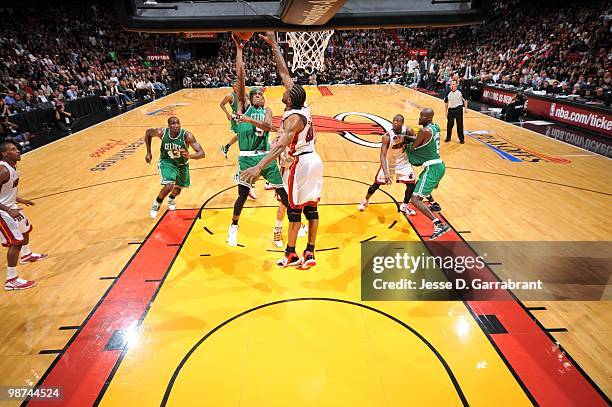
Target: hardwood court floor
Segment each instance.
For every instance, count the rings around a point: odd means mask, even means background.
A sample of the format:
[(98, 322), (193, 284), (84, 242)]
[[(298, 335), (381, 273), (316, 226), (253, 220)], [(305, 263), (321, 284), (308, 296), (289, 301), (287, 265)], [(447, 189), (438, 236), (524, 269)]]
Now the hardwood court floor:
[[(236, 145), (226, 161), (217, 148), (230, 137), (229, 126), (218, 106), (227, 89), (183, 90), (25, 155), (19, 164), (21, 196), (35, 200), (36, 206), (25, 209), (34, 226), (30, 247), (50, 254), (49, 260), (17, 268), (21, 276), (38, 280), (38, 287), (24, 292), (5, 292), (1, 297), (0, 386), (35, 385), (57, 379), (76, 351), (84, 369), (62, 378), (71, 395), (64, 404), (124, 405), (128, 403), (184, 405), (201, 399), (204, 405), (338, 405), (405, 405), (410, 401), (420, 405), (520, 405), (545, 400), (563, 387), (539, 371), (542, 388), (531, 387), (530, 378), (509, 369), (501, 353), (513, 347), (503, 335), (485, 335), (473, 315), (498, 313), (465, 303), (360, 302), (359, 295), (359, 242), (366, 239), (407, 241), (418, 240), (425, 226), (420, 217), (409, 222), (399, 215), (389, 195), (377, 191), (367, 212), (357, 213), (356, 208), (378, 168), (378, 120), (402, 113), (408, 125), (416, 125), (420, 108), (433, 107), (444, 134), (446, 126), (442, 101), (397, 85), (307, 88), (318, 130), (317, 147), (325, 166), (319, 247), (318, 266), (308, 273), (274, 269), (273, 262), (278, 256), (270, 242), (276, 202), (272, 194), (257, 184), (258, 201), (249, 200), (241, 221), (239, 242), (245, 247), (230, 250), (223, 244), (235, 195), (232, 179), (235, 169)], [(610, 160), (471, 111), (465, 116), (466, 144), (443, 143), (441, 149), (448, 170), (436, 195), (446, 218), (467, 241), (579, 241), (604, 242), (612, 240)], [(612, 319), (609, 284), (595, 270), (592, 290), (600, 301), (527, 301), (525, 306), (547, 308), (530, 311), (545, 328), (567, 328), (567, 332), (549, 332), (608, 396), (612, 393)], [(142, 138), (147, 128), (164, 126), (170, 114), (180, 117), (184, 129), (192, 131), (207, 153), (206, 159), (191, 162), (192, 187), (176, 200), (181, 211), (160, 215), (158, 221), (148, 218), (149, 206), (160, 188), (155, 165), (145, 164)], [(454, 383), (425, 345), (377, 311), (401, 320), (419, 332), (437, 351), (457, 379)], [(209, 347), (193, 347), (206, 333), (235, 316), (257, 307), (208, 339)], [(280, 88), (267, 88), (265, 96), (276, 117), (281, 115)], [(552, 343), (549, 357), (558, 357), (564, 373), (577, 371)], [(129, 343), (111, 341), (118, 323), (132, 334)], [(404, 195), (401, 185), (381, 188), (397, 199)], [(536, 360), (527, 348), (511, 357)], [(194, 352), (177, 374), (177, 365), (191, 348)], [(345, 302), (296, 300), (308, 297), (340, 299)], [(87, 378), (95, 372), (101, 382), (94, 385)], [(96, 355), (84, 354), (93, 346), (100, 348)], [(501, 268), (500, 275), (512, 276), (513, 270)], [(574, 285), (572, 291), (588, 290), (584, 285)], [(196, 215), (206, 201), (201, 220)], [(154, 160), (160, 146), (154, 141)], [(372, 306), (374, 311), (353, 304)]]

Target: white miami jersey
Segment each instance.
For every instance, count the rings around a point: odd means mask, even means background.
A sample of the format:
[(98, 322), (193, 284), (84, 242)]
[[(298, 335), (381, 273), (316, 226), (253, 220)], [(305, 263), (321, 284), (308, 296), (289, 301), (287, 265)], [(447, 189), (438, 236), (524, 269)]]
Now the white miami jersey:
[(404, 147), (404, 138), (402, 137), (408, 134), (407, 128), (403, 125), (401, 131), (399, 135), (394, 132), (392, 128), (388, 130), (388, 134), (390, 137), (390, 141), (389, 148), (387, 152), (387, 159), (389, 167), (396, 167), (401, 168), (410, 165), (408, 159), (407, 154)]
[(291, 156), (295, 156), (303, 153), (315, 151), (315, 136), (314, 129), (312, 125), (312, 119), (309, 107), (307, 106), (302, 107), (304, 108), (285, 111), (283, 117), (283, 121), (291, 115), (298, 114), (306, 119), (306, 123), (302, 131), (293, 137), (288, 147), (289, 149), (288, 154)]
[(0, 165), (4, 167), (8, 170), (9, 174), (9, 178), (6, 182), (1, 185), (0, 190), (0, 204), (4, 205), (10, 208), (17, 208), (16, 200), (17, 194), (17, 190), (19, 179), (19, 174), (16, 169), (6, 162), (4, 161), (0, 161)]

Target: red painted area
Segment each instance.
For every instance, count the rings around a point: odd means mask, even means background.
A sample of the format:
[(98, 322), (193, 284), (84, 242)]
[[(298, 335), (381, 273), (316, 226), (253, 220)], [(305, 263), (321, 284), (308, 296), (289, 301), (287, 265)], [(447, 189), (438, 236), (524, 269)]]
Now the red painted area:
[[(495, 315), (508, 332), (504, 334), (491, 334), (491, 338), (535, 400), (541, 406), (608, 406), (607, 402), (574, 364), (568, 358), (509, 292), (505, 290), (497, 290), (484, 300), (465, 302), (478, 315)], [(460, 237), (454, 229), (433, 242), (428, 240), (433, 230), (432, 222), (420, 213), (407, 219), (422, 238), (425, 244), (434, 255), (465, 255), (474, 253), (467, 243)], [(476, 274), (468, 272), (468, 279), (479, 278), (485, 281), (500, 281), (488, 267)], [(451, 245), (435, 244), (440, 241), (456, 243)]]
[(318, 86), (318, 88), (322, 96), (333, 96), (333, 94), (330, 89), (326, 86)]
[(105, 351), (104, 348), (114, 332), (136, 326), (144, 314), (157, 289), (159, 282), (145, 282), (145, 280), (162, 280), (172, 261), (178, 253), (180, 244), (187, 234), (197, 214), (198, 210), (179, 210), (171, 212), (167, 212), (162, 219), (131, 260), (84, 325), (39, 386), (57, 386), (62, 388), (63, 398), (62, 402), (41, 401), (31, 400), (28, 406), (50, 406), (54, 405), (71, 406), (93, 405), (121, 354), (121, 350)]

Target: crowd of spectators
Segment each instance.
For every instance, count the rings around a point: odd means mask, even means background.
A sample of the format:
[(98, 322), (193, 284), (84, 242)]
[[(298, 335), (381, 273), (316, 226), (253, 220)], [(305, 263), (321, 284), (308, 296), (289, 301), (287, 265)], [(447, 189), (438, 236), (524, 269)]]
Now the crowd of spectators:
[[(361, 83), (370, 84), (390, 82), (442, 91), (448, 88), (451, 79), (457, 79), (467, 89), (492, 83), (545, 93), (576, 96), (584, 100), (609, 104), (612, 87), (610, 34), (612, 17), (609, 3), (605, 0), (593, 0), (587, 3), (568, 0), (546, 0), (535, 2), (524, 0), (496, 0), (494, 4), (497, 16), (486, 24), (460, 28), (337, 31), (331, 38), (325, 52), (325, 71), (311, 74), (298, 70), (295, 74), (299, 82), (305, 84)], [(149, 34), (126, 32), (119, 27), (112, 8), (102, 0), (68, 0), (61, 2), (25, 2), (25, 6), (0, 9), (0, 115), (7, 116), (37, 108), (62, 105), (67, 101), (90, 95), (100, 95), (109, 106), (126, 107), (135, 102), (149, 100), (179, 87), (212, 87), (229, 86), (235, 76), (234, 46), (229, 34), (222, 34), (219, 50), (212, 56), (177, 62), (173, 60), (149, 61), (146, 53), (171, 55), (191, 47), (177, 35)], [(271, 85), (281, 83), (268, 46), (256, 34), (245, 49), (247, 85)], [(416, 56), (408, 51), (416, 49), (427, 50), (427, 57)], [(284, 46), (288, 58), (292, 51)]]
[(143, 50), (167, 49), (174, 42), (166, 36), (123, 32), (117, 23), (113, 10), (108, 4), (70, 0), (59, 2), (25, 2), (24, 6), (0, 9), (0, 92), (4, 98), (0, 100), (0, 114), (9, 115), (43, 107), (56, 106), (83, 96), (94, 95), (100, 96), (110, 105), (126, 106), (140, 99), (154, 98), (156, 94), (164, 93), (172, 79), (172, 69), (169, 61), (152, 63), (146, 60)]
[(445, 86), (452, 77), (471, 84), (481, 84), (493, 83), (541, 93), (566, 96), (573, 95), (579, 100), (610, 104), (612, 49), (610, 41), (612, 26), (612, 8), (609, 2), (602, 0), (579, 2), (568, 0), (545, 0), (537, 2), (527, 1), (516, 1), (506, 14), (482, 26), (450, 29), (402, 30), (405, 40), (411, 47), (428, 49), (429, 55), (437, 58), (436, 68), (430, 67), (430, 72), (421, 72), (430, 88)]

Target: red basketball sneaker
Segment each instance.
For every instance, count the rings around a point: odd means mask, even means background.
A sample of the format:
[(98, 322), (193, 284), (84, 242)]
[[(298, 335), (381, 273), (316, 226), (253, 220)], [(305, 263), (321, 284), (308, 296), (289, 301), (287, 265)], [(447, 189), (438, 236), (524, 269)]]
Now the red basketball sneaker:
[(277, 261), (277, 265), (283, 268), (291, 266), (298, 266), (301, 264), (301, 260), (297, 254), (295, 253), (290, 253), (289, 255), (285, 254), (282, 258)]
[(36, 285), (36, 282), (34, 281), (25, 280), (18, 277), (14, 277), (14, 278), (7, 280), (4, 286), (5, 291), (6, 290), (22, 290), (30, 288)]
[(21, 256), (20, 260), (20, 264), (25, 264), (37, 261), (46, 259), (49, 255), (47, 254), (30, 253), (30, 254), (23, 256)]
[(314, 255), (314, 253), (309, 251), (304, 251), (302, 260), (302, 264), (298, 267), (299, 269), (306, 270), (316, 265), (316, 261)]

